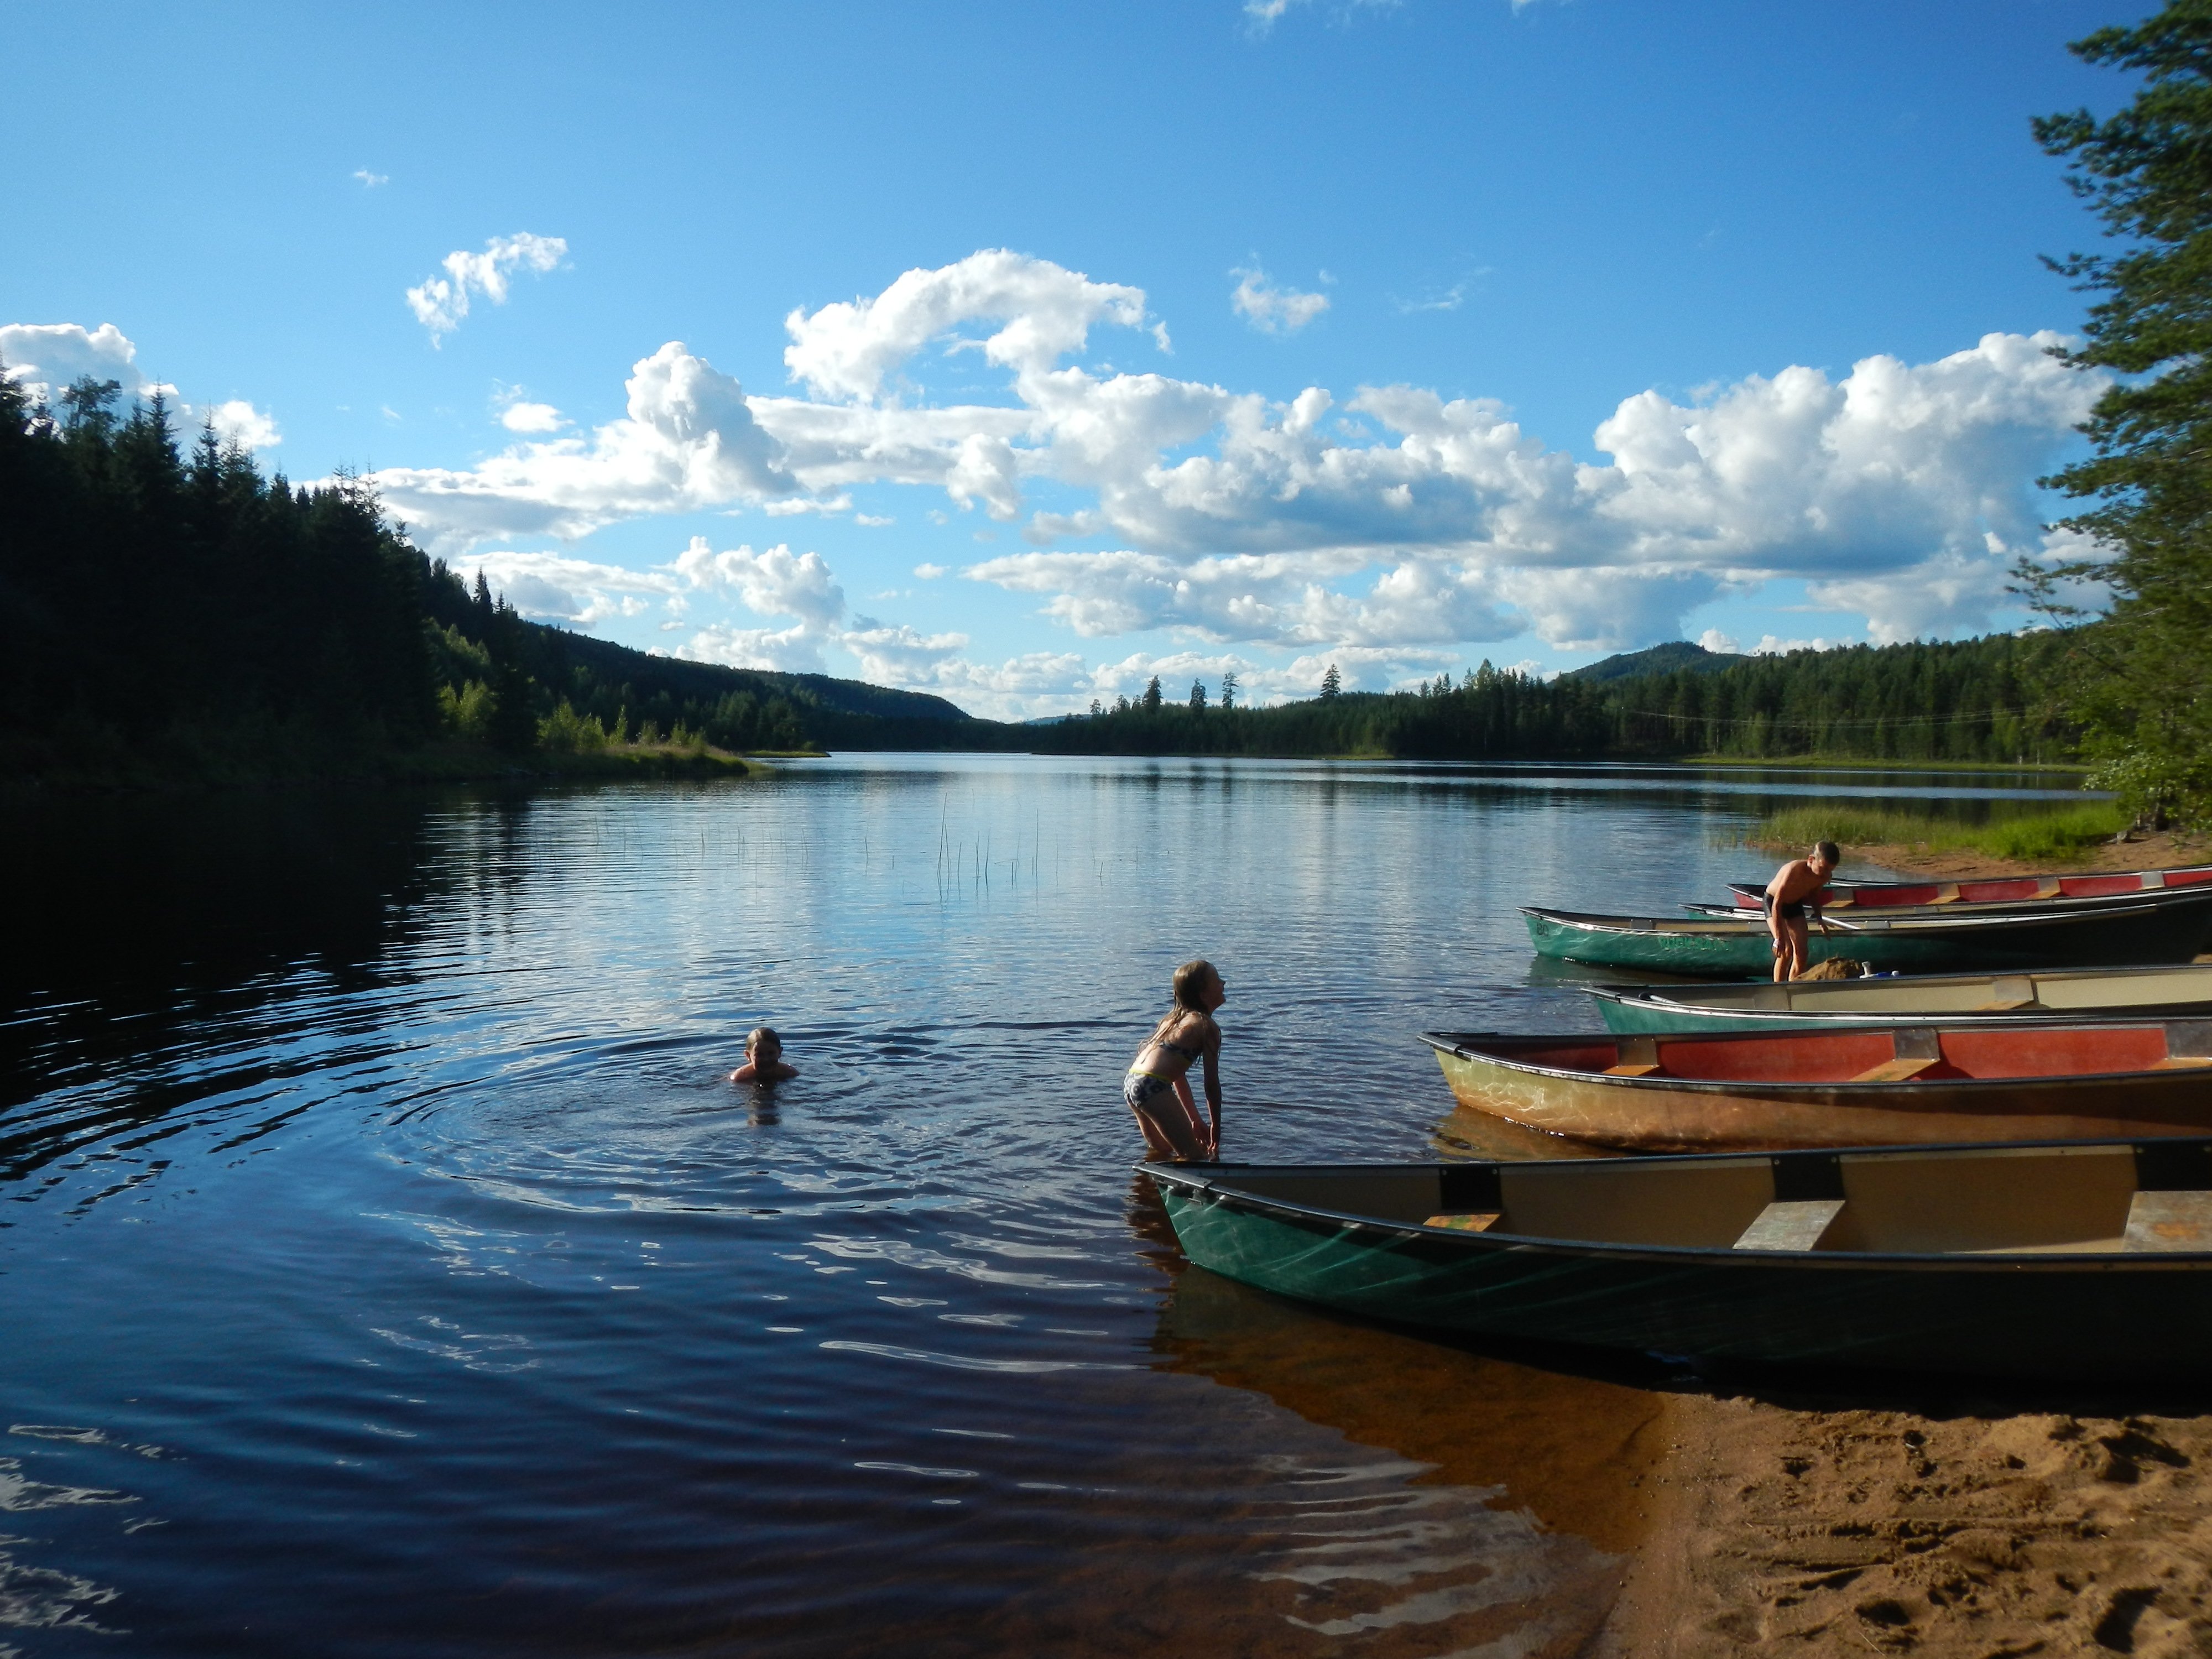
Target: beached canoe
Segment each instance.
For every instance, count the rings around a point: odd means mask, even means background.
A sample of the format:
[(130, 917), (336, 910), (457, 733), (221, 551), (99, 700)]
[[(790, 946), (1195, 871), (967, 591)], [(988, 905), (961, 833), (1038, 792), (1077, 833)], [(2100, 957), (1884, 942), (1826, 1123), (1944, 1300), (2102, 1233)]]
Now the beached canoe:
[(1726, 1359), (2030, 1378), (2138, 1380), (2212, 1376), (2212, 1143), (2194, 1139), (2044, 1146), (1856, 1151), (1843, 1153), (1332, 1167), (1226, 1165), (1143, 1166), (1157, 1185), (1184, 1253), (1197, 1265), (1267, 1291), (1431, 1331)]
[[(1922, 973), (2188, 962), (2205, 940), (2209, 913), (2203, 907), (2143, 902), (2113, 908), (2067, 912), (1998, 911), (1984, 914), (1835, 918), (1832, 930), (1812, 929), (1809, 952), (1814, 962), (1841, 956), (1862, 960), (1875, 970)], [(1713, 977), (1762, 977), (1771, 974), (1772, 945), (1764, 919), (1661, 918), (1607, 915), (1522, 907), (1532, 941), (1539, 955), (1605, 968)]]
[[(2106, 895), (2076, 895), (2045, 898), (1989, 899), (1970, 902), (1936, 900), (1875, 906), (1847, 902), (1823, 913), (1834, 921), (1943, 916), (1981, 916), (2027, 913), (2057, 915), (2117, 908), (2148, 904), (2195, 908), (2212, 924), (2212, 886), (2175, 886), (2150, 891)], [(1764, 918), (1764, 911), (1755, 899), (1747, 904), (1740, 892), (1732, 902), (1686, 902), (1682, 908), (1686, 915), (1730, 920)]]
[(1608, 1029), (1618, 1033), (1831, 1030), (1856, 1024), (1905, 1026), (1970, 1023), (1977, 1027), (2040, 1024), (2059, 1019), (2101, 1021), (2212, 1017), (2212, 963), (2174, 965), (1953, 975), (1871, 976), (1855, 980), (1701, 985), (1599, 985), (1583, 988), (1595, 999)]
[[(1826, 909), (1894, 908), (1934, 904), (1953, 907), (2031, 904), (2061, 900), (2120, 896), (2212, 885), (2212, 865), (2176, 869), (2029, 876), (1943, 881), (1832, 883), (1816, 901)], [(1759, 911), (1765, 881), (1729, 884), (1735, 907)]]
[(1970, 1024), (1771, 1033), (1523, 1036), (1425, 1032), (1458, 1105), (1539, 1130), (1626, 1151), (1673, 1152), (2091, 1139), (2212, 1133), (2212, 1020), (1984, 1028)]

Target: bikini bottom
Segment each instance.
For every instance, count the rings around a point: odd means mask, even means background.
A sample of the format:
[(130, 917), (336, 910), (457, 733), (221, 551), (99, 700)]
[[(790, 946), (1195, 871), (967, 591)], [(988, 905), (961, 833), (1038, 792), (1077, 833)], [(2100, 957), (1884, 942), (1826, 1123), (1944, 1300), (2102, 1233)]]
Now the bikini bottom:
[(1174, 1082), (1141, 1071), (1131, 1070), (1125, 1078), (1124, 1094), (1125, 1103), (1133, 1110), (1145, 1111), (1152, 1102), (1162, 1094), (1173, 1094)]

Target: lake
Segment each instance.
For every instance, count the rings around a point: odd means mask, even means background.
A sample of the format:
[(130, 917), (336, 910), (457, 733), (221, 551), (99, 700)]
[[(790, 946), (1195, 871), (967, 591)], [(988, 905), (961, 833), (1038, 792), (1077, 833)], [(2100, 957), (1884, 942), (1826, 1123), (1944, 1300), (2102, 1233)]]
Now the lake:
[[(1464, 1141), (1422, 1029), (1599, 1029), (1574, 986), (1534, 975), (1518, 903), (1665, 912), (1771, 862), (1726, 843), (1764, 811), (1813, 793), (1939, 798), (1963, 816), (2066, 792), (2061, 779), (1622, 766), (1496, 767), (856, 755), (717, 786), (15, 805), (6, 814), (18, 880), (0, 1017), (0, 1655), (1533, 1653), (1571, 1650), (1603, 1620), (1637, 1527), (1651, 1377), (1542, 1368), (1289, 1306), (1184, 1266), (1145, 1182), (1118, 1081), (1184, 957), (1206, 954), (1226, 977), (1224, 1154), (1243, 1159), (1419, 1159)], [(778, 1025), (801, 1077), (764, 1096), (723, 1080), (757, 1023)]]

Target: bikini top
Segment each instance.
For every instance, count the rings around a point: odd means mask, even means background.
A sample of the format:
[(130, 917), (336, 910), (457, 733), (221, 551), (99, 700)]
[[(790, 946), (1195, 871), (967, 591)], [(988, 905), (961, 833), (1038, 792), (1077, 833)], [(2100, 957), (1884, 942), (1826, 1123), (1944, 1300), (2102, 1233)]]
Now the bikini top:
[(1170, 1050), (1183, 1056), (1187, 1063), (1198, 1060), (1203, 1053), (1203, 1044), (1196, 1048), (1188, 1048), (1160, 1037), (1156, 1037), (1147, 1043), (1146, 1048), (1156, 1047)]

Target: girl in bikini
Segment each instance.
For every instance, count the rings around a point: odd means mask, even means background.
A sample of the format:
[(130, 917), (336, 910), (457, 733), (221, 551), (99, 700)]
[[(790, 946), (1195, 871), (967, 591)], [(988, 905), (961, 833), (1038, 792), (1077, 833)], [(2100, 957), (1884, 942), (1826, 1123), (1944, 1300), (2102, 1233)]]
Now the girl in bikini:
[[(1136, 1117), (1150, 1152), (1181, 1160), (1212, 1160), (1218, 1157), (1219, 1098), (1218, 1064), (1221, 1032), (1212, 1014), (1225, 1000), (1225, 986), (1217, 970), (1203, 959), (1185, 963), (1173, 975), (1173, 1006), (1141, 1048), (1125, 1079), (1124, 1099)], [(1201, 1121), (1187, 1073), (1192, 1063), (1201, 1059), (1208, 1113)]]

